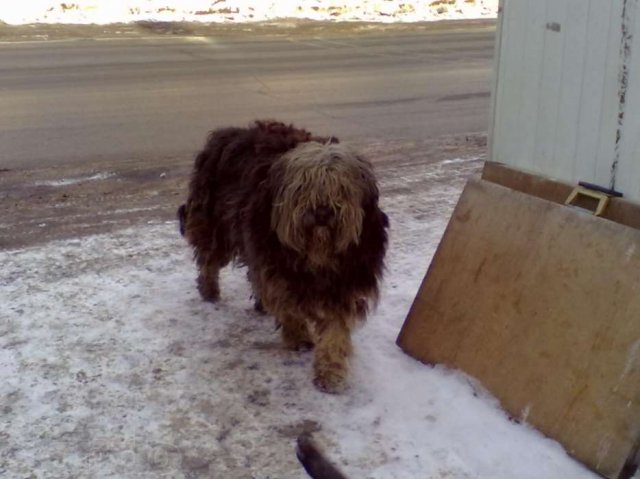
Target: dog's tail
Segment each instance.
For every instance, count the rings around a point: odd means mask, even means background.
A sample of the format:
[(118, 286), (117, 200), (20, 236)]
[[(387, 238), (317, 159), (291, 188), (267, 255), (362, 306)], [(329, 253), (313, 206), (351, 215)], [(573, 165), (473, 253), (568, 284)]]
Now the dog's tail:
[(186, 217), (187, 213), (186, 204), (182, 204), (178, 209), (177, 212), (177, 216), (179, 223), (179, 229), (181, 236), (184, 236), (185, 232)]
[(297, 457), (311, 478), (334, 479), (340, 479), (347, 478), (343, 473), (328, 460), (317, 445), (310, 432), (304, 432), (297, 438), (297, 447), (296, 451)]

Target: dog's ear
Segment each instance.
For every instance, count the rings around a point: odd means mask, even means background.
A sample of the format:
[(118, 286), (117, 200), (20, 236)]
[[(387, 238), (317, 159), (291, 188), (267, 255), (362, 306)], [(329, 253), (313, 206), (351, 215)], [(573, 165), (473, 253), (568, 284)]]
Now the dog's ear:
[(378, 292), (377, 282), (383, 277), (384, 264), (383, 260), (385, 255), (388, 239), (387, 230), (389, 223), (387, 215), (375, 204), (370, 204), (364, 207), (365, 212), (359, 246), (352, 245), (346, 253), (343, 265), (345, 274), (349, 279), (348, 283), (356, 285), (364, 291), (374, 291), (374, 302), (377, 298)]

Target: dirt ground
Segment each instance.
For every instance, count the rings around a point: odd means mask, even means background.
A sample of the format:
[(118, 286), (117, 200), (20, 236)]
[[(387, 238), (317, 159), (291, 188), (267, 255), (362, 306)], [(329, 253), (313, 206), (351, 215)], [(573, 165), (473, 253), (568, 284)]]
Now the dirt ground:
[[(184, 197), (193, 155), (160, 159), (129, 159), (106, 164), (98, 160), (70, 167), (7, 170), (0, 173), (0, 192), (4, 213), (0, 231), (0, 252), (5, 273), (4, 304), (8, 317), (0, 332), (3, 342), (6, 379), (0, 394), (6, 414), (0, 421), (0, 475), (82, 477), (234, 477), (303, 476), (291, 446), (301, 430), (319, 430), (336, 461), (352, 474), (388, 477), (400, 471), (410, 476), (472, 476), (473, 469), (437, 441), (418, 462), (412, 435), (400, 430), (393, 441), (377, 433), (381, 412), (397, 411), (396, 387), (387, 387), (381, 369), (404, 370), (414, 363), (397, 350), (393, 341), (424, 270), (431, 246), (436, 245), (466, 178), (479, 174), (486, 151), (486, 136), (474, 134), (419, 141), (362, 141), (358, 146), (375, 164), (382, 189), (382, 202), (392, 216), (394, 234), (384, 303), (357, 340), (363, 358), (380, 358), (380, 364), (363, 362), (354, 371), (354, 393), (326, 399), (307, 381), (311, 358), (282, 351), (271, 320), (253, 315), (244, 273), (228, 269), (224, 273), (224, 302), (214, 306), (201, 302), (194, 287), (190, 253), (173, 225), (176, 209)], [(440, 376), (448, 383), (452, 377), (413, 365), (430, 380), (420, 382), (427, 391)], [(453, 395), (476, 402), (465, 380), (454, 380)], [(505, 429), (513, 426), (489, 401), (485, 407)], [(451, 402), (445, 394), (439, 404), (446, 410)], [(97, 233), (115, 233), (111, 236), (78, 238)], [(397, 424), (389, 418), (381, 426)]]
[[(0, 169), (0, 203), (4, 207), (0, 227), (0, 249), (14, 249), (56, 240), (109, 232), (149, 221), (174, 219), (176, 210), (184, 199), (194, 155), (162, 158), (132, 158), (109, 162), (89, 159), (81, 165), (28, 169)], [(362, 141), (355, 145), (374, 162), (379, 177), (402, 176), (403, 168), (457, 158), (483, 158), (486, 154), (486, 134), (478, 133), (466, 135), (448, 136), (418, 141), (397, 140), (393, 141)], [(382, 195), (395, 193), (382, 191)]]

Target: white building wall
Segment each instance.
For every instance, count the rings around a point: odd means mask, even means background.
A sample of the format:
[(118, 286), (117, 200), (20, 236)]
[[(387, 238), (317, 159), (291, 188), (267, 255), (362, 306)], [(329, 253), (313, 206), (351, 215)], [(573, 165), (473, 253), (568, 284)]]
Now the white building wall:
[[(640, 47), (640, 15), (636, 15), (638, 0), (502, 0), (496, 51), (496, 78), (494, 87), (491, 138), (491, 156), (493, 160), (572, 183), (586, 181), (609, 187), (613, 186), (629, 199), (640, 201), (640, 54), (634, 54)], [(625, 101), (621, 103), (621, 83), (625, 64), (627, 83)], [(629, 35), (625, 40), (630, 49), (624, 50), (623, 25)], [(617, 171), (614, 179), (611, 168), (617, 159)]]
[(619, 152), (619, 157), (616, 176), (616, 189), (623, 192), (627, 198), (640, 202), (640, 6), (637, 0), (632, 2), (628, 0), (627, 7), (628, 20), (631, 27), (628, 32), (632, 37), (630, 42), (631, 46), (626, 63), (628, 70), (628, 84), (625, 97)]

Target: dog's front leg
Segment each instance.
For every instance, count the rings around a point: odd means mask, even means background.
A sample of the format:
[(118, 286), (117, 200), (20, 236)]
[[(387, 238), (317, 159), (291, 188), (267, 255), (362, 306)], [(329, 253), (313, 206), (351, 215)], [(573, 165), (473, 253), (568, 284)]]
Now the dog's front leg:
[(348, 360), (352, 352), (351, 334), (348, 322), (341, 319), (332, 319), (318, 325), (313, 367), (314, 371), (314, 385), (322, 391), (330, 393), (338, 393), (345, 389), (348, 370)]
[(279, 321), (281, 325), (282, 338), (284, 346), (287, 349), (296, 351), (299, 350), (310, 350), (313, 346), (313, 342), (310, 336), (307, 324), (303, 317), (289, 314), (280, 315)]

